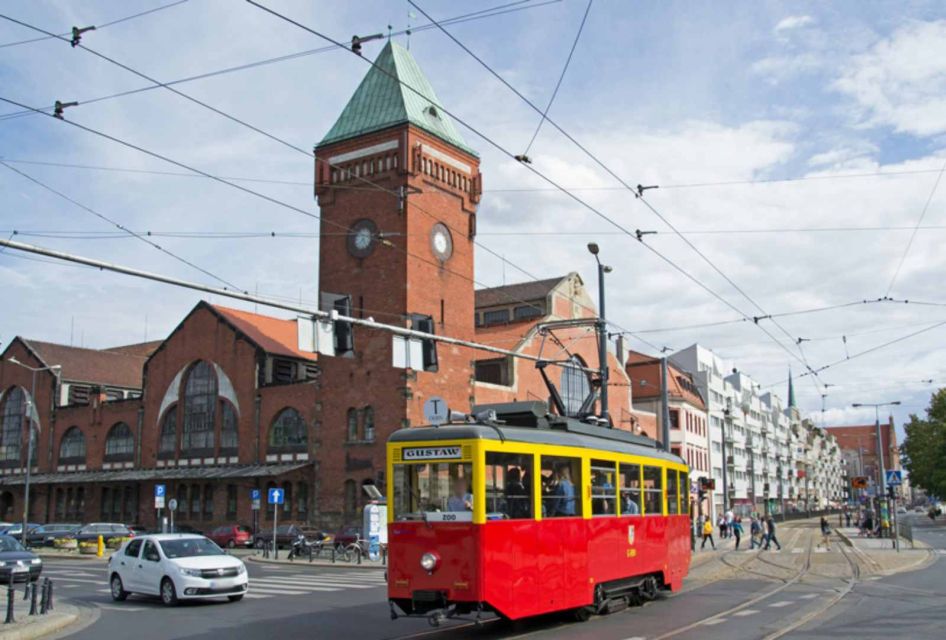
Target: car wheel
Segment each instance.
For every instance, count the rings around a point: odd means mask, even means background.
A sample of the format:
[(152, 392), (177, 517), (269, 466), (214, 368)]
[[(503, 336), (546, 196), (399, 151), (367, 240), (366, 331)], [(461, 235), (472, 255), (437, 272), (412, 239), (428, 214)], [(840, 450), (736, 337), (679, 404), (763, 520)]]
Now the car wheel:
[(128, 595), (128, 592), (124, 590), (122, 581), (119, 575), (117, 573), (112, 575), (110, 582), (110, 589), (113, 600), (118, 601), (125, 601)]
[(236, 545), (234, 540), (232, 539), (230, 539), (227, 543), (227, 547), (231, 549), (235, 548)]
[(161, 583), (160, 593), (163, 604), (167, 606), (173, 606), (178, 603), (178, 599), (173, 581), (169, 578), (164, 578)]
[(228, 596), (228, 600), (231, 602), (237, 602), (243, 599), (244, 595), (245, 594), (238, 594), (236, 595), (232, 595)]

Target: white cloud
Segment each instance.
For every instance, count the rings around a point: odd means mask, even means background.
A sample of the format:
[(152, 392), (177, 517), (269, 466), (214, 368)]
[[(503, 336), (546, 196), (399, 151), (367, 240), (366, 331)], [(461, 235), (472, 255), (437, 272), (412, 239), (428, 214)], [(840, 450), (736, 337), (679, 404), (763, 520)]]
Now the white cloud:
[(912, 22), (900, 28), (889, 37), (877, 42), (868, 52), (852, 57), (834, 84), (837, 90), (853, 98), (857, 108), (856, 116), (866, 126), (888, 126), (899, 132), (923, 136), (946, 133), (946, 20), (931, 22)]
[(816, 21), (810, 15), (801, 15), (799, 16), (790, 16), (783, 19), (778, 22), (773, 30), (778, 34), (787, 31), (804, 27), (812, 24)]

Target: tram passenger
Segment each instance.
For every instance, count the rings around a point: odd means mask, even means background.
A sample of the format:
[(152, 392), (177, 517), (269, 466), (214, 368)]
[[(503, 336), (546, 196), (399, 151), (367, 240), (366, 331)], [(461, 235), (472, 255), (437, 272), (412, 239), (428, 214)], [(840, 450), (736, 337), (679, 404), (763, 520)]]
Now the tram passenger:
[(549, 510), (552, 517), (572, 516), (576, 515), (575, 494), (575, 489), (570, 476), (570, 470), (567, 463), (562, 463), (555, 468), (554, 481), (554, 487), (551, 492), (553, 497), (550, 501), (551, 509)]
[(447, 511), (452, 512), (472, 511), (473, 507), (473, 495), (469, 492), (467, 481), (462, 478), (456, 478), (453, 484), (454, 493), (447, 501)]
[(623, 497), (621, 509), (621, 515), (640, 515), (640, 508), (638, 504), (628, 492), (622, 492)]
[(511, 467), (506, 474), (506, 482), (504, 493), (506, 500), (506, 517), (513, 519), (527, 518), (530, 516), (529, 509), (528, 495), (525, 484), (521, 481), (521, 470), (517, 467)]
[(592, 507), (594, 515), (606, 515), (615, 513), (612, 502), (608, 497), (613, 495), (613, 486), (608, 480), (605, 474), (599, 471), (592, 471), (592, 478), (593, 496)]

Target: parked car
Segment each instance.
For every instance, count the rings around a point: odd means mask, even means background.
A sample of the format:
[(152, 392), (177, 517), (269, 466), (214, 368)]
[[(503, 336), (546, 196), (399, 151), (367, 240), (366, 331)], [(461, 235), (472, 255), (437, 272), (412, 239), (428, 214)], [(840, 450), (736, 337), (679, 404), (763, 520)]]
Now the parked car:
[(0, 536), (0, 584), (9, 584), (12, 572), (14, 582), (38, 581), (42, 571), (42, 561), (37, 555), (23, 547), (21, 543), (12, 536)]
[(76, 530), (74, 536), (79, 542), (88, 541), (96, 541), (101, 534), (106, 544), (110, 539), (124, 537), (135, 537), (135, 533), (126, 525), (118, 523), (90, 523), (83, 526)]
[(248, 589), (247, 569), (241, 560), (225, 553), (220, 547), (206, 537), (187, 534), (148, 534), (126, 542), (108, 561), (109, 586), (112, 598), (117, 601), (124, 601), (130, 593), (158, 595), (165, 605), (171, 606), (182, 600), (226, 597), (232, 602), (241, 600)]
[(348, 525), (339, 529), (334, 538), (334, 544), (336, 548), (340, 547), (344, 548), (362, 538), (362, 527), (355, 525)]
[[(300, 534), (308, 533), (300, 527), (296, 525), (279, 525), (276, 530), (276, 536), (277, 546), (281, 548), (289, 548)], [(273, 529), (269, 528), (257, 532), (254, 537), (256, 547), (261, 548), (267, 545), (271, 546), (273, 541)]]
[(146, 532), (148, 534), (173, 533), (183, 533), (203, 536), (204, 532), (191, 525), (182, 523), (176, 523), (172, 526), (168, 525), (167, 531), (163, 531), (159, 528), (155, 528), (151, 529)]
[[(14, 523), (4, 528), (0, 529), (0, 535), (6, 535), (13, 536), (21, 540), (23, 528), (22, 523)], [(40, 525), (37, 523), (27, 523), (27, 534)]]
[(207, 536), (217, 544), (222, 547), (232, 548), (239, 547), (249, 547), (253, 545), (254, 541), (252, 531), (249, 527), (242, 525), (225, 525), (215, 529)]
[(81, 524), (75, 523), (49, 523), (51, 524), (41, 525), (31, 530), (28, 534), (28, 543), (31, 547), (46, 546), (52, 546), (55, 539), (59, 538), (70, 537), (81, 527)]

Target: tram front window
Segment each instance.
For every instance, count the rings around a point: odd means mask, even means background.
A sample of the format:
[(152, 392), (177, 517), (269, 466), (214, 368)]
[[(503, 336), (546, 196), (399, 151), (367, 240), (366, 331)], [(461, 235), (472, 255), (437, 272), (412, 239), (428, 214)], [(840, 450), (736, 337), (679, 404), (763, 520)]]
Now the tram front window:
[(533, 517), (533, 456), (529, 454), (516, 454), (490, 452), (486, 453), (486, 510), (488, 519), (529, 519)]
[(473, 498), (472, 465), (468, 463), (429, 463), (427, 464), (399, 464), (394, 466), (394, 508), (395, 518), (399, 520), (439, 520), (472, 521)]

